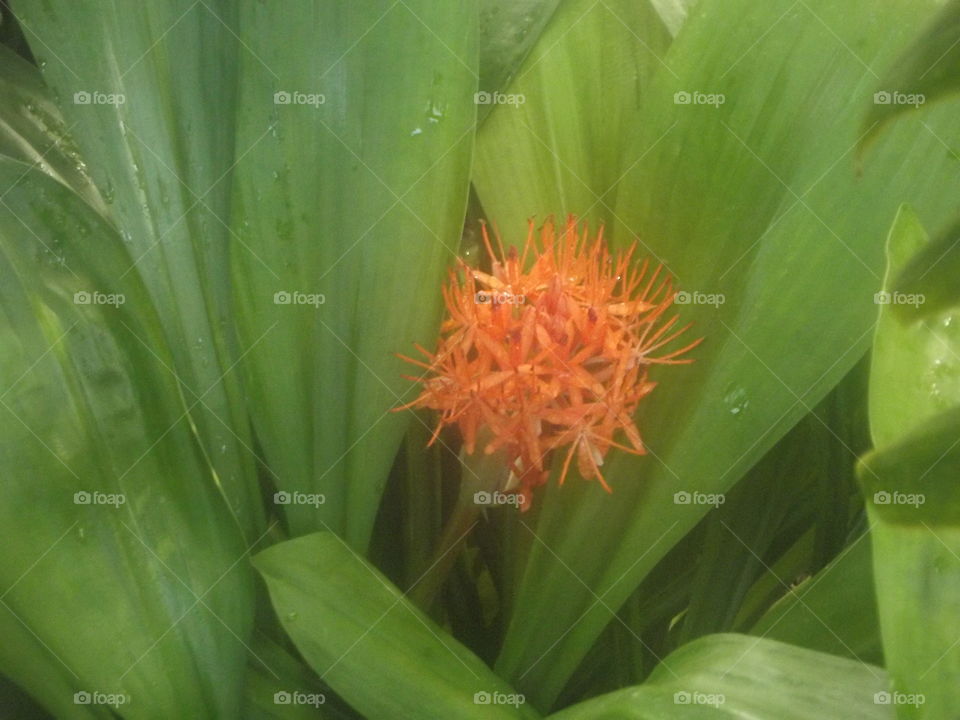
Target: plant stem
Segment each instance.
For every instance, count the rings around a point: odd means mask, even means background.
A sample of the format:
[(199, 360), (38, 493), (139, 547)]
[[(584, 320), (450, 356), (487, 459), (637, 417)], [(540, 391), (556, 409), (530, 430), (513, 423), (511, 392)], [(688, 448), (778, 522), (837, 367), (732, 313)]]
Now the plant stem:
[(443, 529), (430, 563), (408, 591), (409, 598), (422, 608), (429, 609), (459, 556), (460, 547), (475, 525), (483, 504), (477, 502), (476, 495), (480, 493), (491, 493), (503, 487), (507, 473), (503, 459), (498, 454), (488, 455), (478, 452), (471, 456), (461, 452), (460, 459), (464, 469), (455, 506)]

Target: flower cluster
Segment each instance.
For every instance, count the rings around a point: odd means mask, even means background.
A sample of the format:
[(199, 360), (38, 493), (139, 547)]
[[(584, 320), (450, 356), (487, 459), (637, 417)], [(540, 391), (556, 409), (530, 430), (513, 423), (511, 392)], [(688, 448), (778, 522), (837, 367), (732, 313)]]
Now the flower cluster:
[[(532, 489), (547, 482), (553, 452), (566, 447), (559, 481), (562, 485), (574, 456), (581, 476), (598, 481), (609, 491), (600, 469), (611, 446), (635, 454), (645, 453), (640, 434), (632, 419), (639, 402), (655, 388), (647, 373), (652, 364), (676, 364), (693, 362), (681, 357), (701, 341), (654, 356), (690, 326), (676, 328), (677, 317), (663, 318), (674, 299), (671, 280), (646, 260), (634, 266), (636, 243), (627, 251), (612, 258), (604, 242), (602, 228), (593, 240), (572, 215), (561, 230), (548, 220), (537, 235), (532, 220), (523, 250), (504, 249), (498, 236), (495, 253), (485, 226), (482, 233), (492, 266), (488, 274), (459, 261), (443, 291), (447, 311), (436, 353), (417, 346), (425, 359), (401, 358), (426, 370), (421, 395), (402, 408), (423, 407), (439, 411), (440, 417), (431, 444), (446, 425), (458, 426), (466, 454), (474, 454), (479, 441), (485, 454), (502, 453), (511, 471), (503, 490), (523, 495), (522, 508), (529, 509)], [(616, 432), (622, 430), (626, 443), (614, 441)]]

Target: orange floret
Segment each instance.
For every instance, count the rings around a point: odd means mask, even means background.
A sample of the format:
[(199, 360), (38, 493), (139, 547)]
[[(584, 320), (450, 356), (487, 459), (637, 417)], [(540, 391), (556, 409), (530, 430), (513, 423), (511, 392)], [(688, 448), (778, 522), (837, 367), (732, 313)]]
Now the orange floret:
[[(422, 392), (414, 401), (398, 409), (425, 407), (441, 413), (431, 445), (445, 426), (457, 425), (467, 454), (474, 454), (479, 437), (483, 437), (483, 453), (502, 452), (511, 472), (504, 491), (522, 494), (521, 508), (529, 509), (533, 488), (546, 483), (554, 451), (566, 448), (559, 481), (562, 485), (575, 455), (580, 476), (597, 480), (610, 492), (600, 469), (611, 446), (635, 454), (645, 453), (640, 434), (632, 418), (641, 399), (655, 389), (647, 374), (651, 364), (681, 364), (693, 361), (682, 357), (702, 339), (657, 356), (652, 355), (684, 333), (690, 325), (676, 329), (677, 317), (663, 318), (675, 299), (671, 281), (658, 265), (651, 273), (648, 260), (634, 266), (635, 243), (624, 253), (611, 257), (601, 231), (591, 241), (586, 227), (579, 231), (576, 217), (570, 216), (560, 234), (551, 219), (542, 226), (538, 240), (532, 220), (522, 254), (512, 247), (506, 253), (498, 236), (496, 253), (484, 225), (483, 238), (492, 264), (489, 275), (460, 261), (443, 290), (447, 311), (436, 353), (417, 346), (425, 361), (399, 356), (425, 369)], [(616, 432), (622, 431), (626, 442), (614, 441)]]

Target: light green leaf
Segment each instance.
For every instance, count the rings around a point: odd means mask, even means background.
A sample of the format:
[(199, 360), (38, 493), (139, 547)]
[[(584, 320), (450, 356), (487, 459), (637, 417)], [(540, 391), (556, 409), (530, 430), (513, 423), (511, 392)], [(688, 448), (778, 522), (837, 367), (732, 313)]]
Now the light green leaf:
[(892, 290), (905, 295), (922, 296), (924, 301), (913, 313), (910, 304), (898, 305), (891, 308), (902, 321), (916, 319), (917, 315), (928, 316), (940, 314), (952, 307), (960, 305), (960, 287), (956, 281), (960, 273), (960, 221), (938, 234), (934, 241), (926, 245), (904, 264), (892, 281)]
[[(883, 307), (878, 325), (871, 379), (871, 429), (878, 448), (862, 459), (859, 475), (873, 527), (873, 564), (885, 655), (895, 690), (908, 698), (897, 711), (900, 717), (949, 717), (960, 702), (956, 679), (960, 666), (956, 622), (960, 584), (960, 495), (956, 481), (960, 468), (960, 368), (957, 311), (926, 317), (905, 327), (894, 318), (889, 305)], [(925, 232), (914, 214), (906, 207), (899, 214), (888, 238), (887, 283), (929, 248)]]
[(960, 494), (956, 482), (960, 469), (960, 406), (938, 415), (890, 445), (863, 458), (860, 475), (871, 518), (876, 524), (872, 532), (874, 547), (874, 570), (885, 655), (894, 691), (904, 698), (898, 710), (899, 718), (949, 718), (960, 704), (960, 687), (956, 682), (960, 669), (960, 646), (957, 642), (957, 616), (960, 593)]
[(0, 208), (0, 410), (4, 431), (0, 439), (0, 544), (4, 549), (0, 572), (0, 669), (59, 717), (104, 717), (110, 708), (75, 704), (74, 692), (126, 695), (121, 714), (128, 718), (196, 717), (215, 718), (236, 716), (252, 616), (252, 587), (242, 539), (197, 444), (184, 411), (184, 398), (166, 366), (171, 362), (158, 317), (147, 291), (136, 274), (122, 275), (131, 259), (118, 234), (71, 190), (24, 163), (0, 157), (0, 185), (6, 197)]
[(691, 9), (698, 0), (649, 0), (657, 11), (668, 29), (673, 36), (676, 36), (686, 19)]
[(595, 221), (611, 218), (612, 197), (608, 193), (626, 169), (620, 141), (638, 120), (637, 111), (647, 79), (660, 62), (670, 41), (670, 34), (648, 2), (574, 0), (562, 4), (478, 134), (473, 180), (487, 216), (501, 229), (505, 242), (516, 243), (525, 239), (528, 218), (575, 213)]
[[(706, 341), (694, 351), (694, 366), (653, 370), (658, 386), (638, 418), (650, 454), (642, 458), (612, 453), (604, 471), (614, 493), (606, 496), (594, 483), (567, 482), (563, 489), (552, 485), (534, 502), (543, 508), (535, 529), (537, 535), (497, 669), (547, 708), (613, 613), (672, 545), (699, 521), (710, 505), (674, 505), (676, 492), (724, 493), (854, 365), (868, 347), (876, 310), (874, 296), (882, 282), (882, 241), (899, 204), (907, 199), (935, 224), (951, 216), (960, 188), (954, 163), (945, 156), (940, 139), (903, 124), (883, 139), (858, 178), (854, 161), (862, 105), (875, 83), (869, 68), (890, 61), (911, 31), (931, 13), (935, 4), (898, 0), (879, 5), (863, 0), (841, 7), (825, 0), (800, 5), (784, 0), (758, 5), (747, 0), (701, 0), (669, 51), (645, 92), (617, 197), (617, 245), (639, 236), (678, 279), (681, 289), (702, 300), (676, 309)], [(960, 141), (953, 104), (931, 110), (925, 121), (941, 140)]]
[(861, 142), (861, 148), (865, 148), (889, 122), (907, 111), (912, 111), (960, 91), (960, 0), (948, 0), (939, 14), (929, 20), (925, 28), (901, 54), (888, 64), (878, 82), (872, 104), (864, 120), (863, 128), (866, 133)]
[(646, 683), (598, 697), (550, 716), (551, 720), (680, 720), (703, 718), (802, 720), (847, 720), (886, 719), (890, 717), (888, 706), (875, 703), (875, 693), (883, 693), (885, 676), (881, 668), (773, 641), (732, 634), (708, 636), (683, 646), (665, 659)]
[(926, 232), (911, 207), (901, 207), (887, 239), (887, 271), (882, 292), (877, 294), (881, 302), (872, 358), (870, 397), (871, 431), (876, 445), (882, 447), (897, 439), (937, 413), (960, 402), (960, 310), (920, 314), (927, 302), (924, 293), (900, 291), (894, 278), (902, 277), (903, 269), (915, 266), (916, 258), (929, 256), (930, 247)]
[(537, 714), (499, 677), (413, 605), (375, 569), (332, 533), (316, 533), (276, 545), (254, 557), (254, 564), (266, 581), (273, 605), (285, 629), (307, 661), (351, 706), (371, 720), (410, 717), (428, 719), (483, 718), (537, 718)]
[(262, 533), (264, 520), (249, 424), (235, 366), (250, 346), (236, 347), (230, 324), (229, 254), (246, 252), (227, 226), (231, 172), (248, 147), (235, 147), (233, 115), (237, 77), (236, 5), (226, 1), (157, 0), (148, 6), (93, 0), (86, 2), (25, 0), (16, 4), (17, 14), (39, 64), (115, 223), (130, 250), (131, 261), (119, 274), (140, 273), (157, 307), (175, 360), (171, 367), (186, 395), (194, 423), (223, 492), (251, 543)]
[(297, 0), (286, 4), (248, 3), (240, 11), (240, 86), (237, 146), (245, 156), (234, 172), (233, 222), (245, 251), (231, 255), (240, 344), (251, 349), (245, 360), (249, 406), (275, 482), (280, 492), (322, 495), (325, 502), (282, 506), (293, 534), (330, 527), (359, 549), (367, 545), (383, 486), (410, 415), (389, 410), (414, 397), (410, 383), (400, 375), (413, 369), (393, 353), (417, 354), (413, 343), (433, 344), (438, 326), (444, 268), (457, 249), (465, 205), (476, 108), (476, 8), (471, 4), (426, 0), (345, 4)]

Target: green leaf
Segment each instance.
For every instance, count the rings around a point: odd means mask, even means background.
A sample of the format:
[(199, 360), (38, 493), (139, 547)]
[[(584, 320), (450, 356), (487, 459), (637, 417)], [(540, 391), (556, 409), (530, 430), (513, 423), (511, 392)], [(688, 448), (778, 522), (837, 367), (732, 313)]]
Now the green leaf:
[[(638, 415), (649, 454), (642, 458), (612, 453), (604, 472), (614, 494), (606, 495), (592, 483), (568, 482), (562, 489), (551, 485), (535, 502), (543, 508), (535, 529), (537, 535), (497, 669), (547, 708), (613, 613), (672, 545), (700, 520), (709, 505), (674, 505), (675, 492), (723, 493), (835, 385), (867, 349), (876, 312), (874, 296), (881, 284), (882, 239), (899, 204), (908, 199), (932, 222), (941, 223), (952, 214), (960, 187), (954, 163), (944, 156), (941, 140), (903, 124), (884, 138), (858, 178), (852, 153), (858, 139), (860, 110), (875, 81), (867, 68), (889, 61), (912, 28), (929, 15), (935, 4), (898, 0), (880, 5), (863, 0), (843, 7), (823, 0), (799, 6), (789, 0), (758, 4), (746, 0), (701, 0), (668, 52), (647, 88), (624, 165), (629, 170), (617, 189), (615, 244), (639, 237), (668, 267), (683, 289), (706, 300), (677, 308), (683, 320), (696, 323), (691, 334), (706, 337), (691, 367), (654, 369), (659, 386)], [(952, 103), (931, 111), (925, 121), (946, 142), (960, 141)], [(715, 105), (693, 103), (693, 92), (725, 96)], [(675, 104), (675, 93), (690, 93), (691, 104)]]
[(92, 206), (106, 216), (106, 208), (90, 178), (57, 108), (36, 67), (0, 44), (0, 95), (5, 99), (0, 111), (0, 154), (32, 164), (77, 192)]
[[(504, 90), (559, 5), (559, 0), (480, 0), (478, 29), (479, 39), (479, 91), (490, 94)], [(482, 117), (495, 107), (492, 103), (485, 103), (479, 110)]]
[(871, 432), (876, 446), (885, 446), (939, 412), (960, 402), (960, 310), (927, 314), (924, 294), (896, 289), (905, 268), (915, 267), (917, 257), (928, 257), (931, 247), (926, 232), (912, 209), (905, 206), (900, 209), (887, 237), (887, 271), (882, 292), (877, 295), (881, 301), (872, 357), (870, 397)]
[(889, 718), (889, 708), (874, 701), (874, 693), (883, 692), (885, 676), (881, 668), (773, 641), (732, 634), (710, 635), (683, 646), (665, 659), (646, 683), (598, 697), (550, 716), (551, 720), (660, 720), (696, 718), (729, 718), (734, 719), (773, 718), (780, 720), (841, 720)]
[(75, 704), (74, 692), (126, 694), (122, 715), (129, 718), (182, 717), (211, 718), (236, 716), (252, 616), (252, 585), (242, 539), (192, 433), (180, 389), (166, 367), (172, 362), (149, 294), (136, 274), (122, 275), (131, 258), (119, 235), (64, 185), (23, 163), (0, 157), (0, 185), (6, 196), (0, 207), (0, 410), (4, 431), (0, 438), (0, 544), (4, 549), (0, 572), (0, 669), (59, 717), (103, 717), (110, 709)]
[(956, 222), (899, 268), (899, 272), (892, 281), (892, 290), (905, 295), (923, 296), (923, 303), (912, 312), (910, 305), (897, 305), (892, 308), (903, 321), (914, 319), (919, 315), (926, 316), (939, 314), (952, 307), (960, 305), (960, 290), (956, 281), (960, 271), (960, 222)]
[(438, 326), (444, 268), (457, 249), (465, 205), (476, 107), (476, 8), (471, 4), (427, 0), (349, 4), (298, 0), (290, 3), (244, 3), (240, 13), (240, 85), (237, 147), (246, 151), (234, 174), (233, 223), (246, 250), (231, 256), (240, 344), (252, 348), (244, 362), (251, 414), (279, 491), (323, 495), (324, 504), (289, 504), (282, 507), (294, 535), (328, 527), (359, 549), (367, 545), (386, 477), (411, 414), (389, 411), (413, 397), (411, 383), (400, 376), (413, 369), (393, 353), (416, 354), (413, 343), (433, 344)]
[[(374, 568), (332, 533), (316, 533), (276, 545), (257, 555), (253, 561), (266, 582), (275, 609), (285, 629), (312, 668), (357, 710), (369, 718), (476, 718), (480, 712), (484, 718), (534, 718), (539, 716), (501, 679), (492, 673), (481, 661), (416, 608)], [(519, 704), (503, 704), (507, 700), (516, 700)], [(482, 710), (477, 705), (489, 700)]]
[(899, 717), (949, 717), (960, 704), (960, 688), (956, 681), (960, 668), (960, 647), (957, 642), (957, 599), (960, 594), (960, 494), (956, 481), (960, 468), (960, 406), (938, 415), (891, 445), (864, 457), (860, 473), (873, 527), (874, 569), (885, 655), (895, 691), (906, 698), (899, 710)]
[(822, 570), (793, 589), (769, 609), (749, 631), (753, 635), (835, 655), (850, 657), (859, 661), (882, 665), (883, 659), (876, 602), (874, 594), (871, 547), (866, 535), (861, 535), (835, 559)]
[(892, 61), (878, 81), (872, 105), (866, 115), (863, 125), (865, 133), (860, 145), (861, 149), (865, 148), (889, 122), (908, 111), (912, 111), (960, 91), (960, 0), (950, 0), (909, 46)]
[(171, 369), (187, 396), (191, 415), (225, 496), (251, 543), (263, 532), (264, 520), (249, 424), (235, 367), (251, 346), (237, 346), (230, 327), (229, 254), (247, 252), (227, 226), (231, 171), (249, 147), (234, 145), (234, 120), (238, 44), (234, 33), (236, 5), (226, 1), (157, 0), (146, 12), (141, 5), (126, 3), (23, 0), (15, 8), (29, 42), (116, 225), (130, 249), (131, 260), (120, 274), (140, 273), (158, 309), (174, 359)]
[(676, 36), (686, 19), (692, 8), (699, 0), (650, 0), (651, 4), (657, 11), (668, 29), (673, 36)]
[[(878, 449), (861, 459), (859, 474), (873, 528), (873, 563), (885, 655), (895, 691), (925, 702), (901, 704), (899, 717), (946, 717), (953, 713), (960, 699), (955, 678), (960, 670), (960, 650), (956, 642), (957, 595), (960, 588), (960, 495), (956, 482), (960, 466), (960, 367), (957, 311), (943, 313), (903, 327), (893, 316), (891, 304), (882, 308), (875, 343), (876, 348), (871, 380), (871, 428)], [(906, 207), (898, 215), (888, 239), (887, 283), (929, 248), (925, 232), (914, 214)]]
[(478, 134), (473, 180), (487, 216), (503, 231), (505, 242), (516, 243), (526, 237), (528, 217), (543, 221), (547, 215), (573, 213), (595, 220), (611, 219), (612, 196), (607, 195), (626, 168), (620, 142), (637, 120), (637, 110), (648, 79), (670, 42), (670, 34), (648, 2), (578, 0), (562, 4)]

